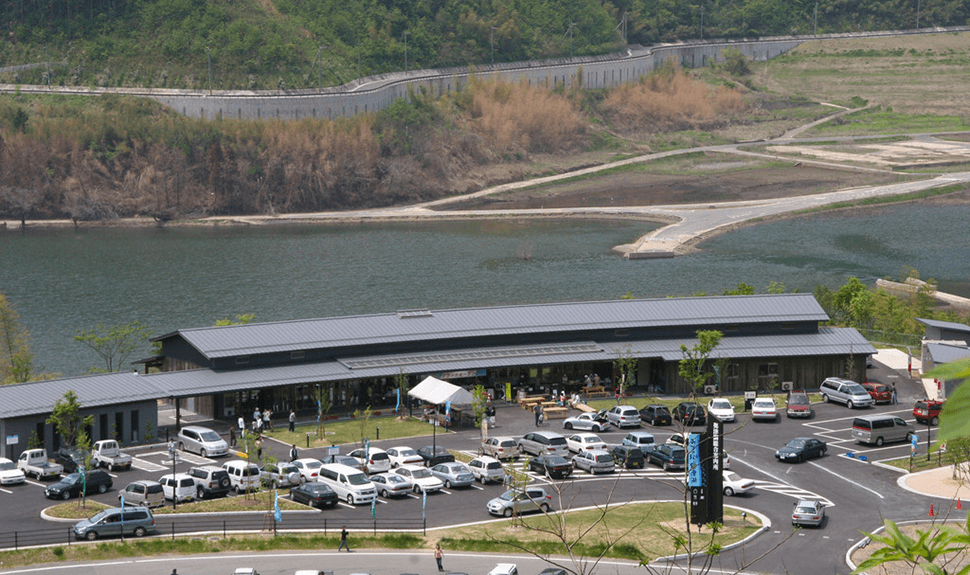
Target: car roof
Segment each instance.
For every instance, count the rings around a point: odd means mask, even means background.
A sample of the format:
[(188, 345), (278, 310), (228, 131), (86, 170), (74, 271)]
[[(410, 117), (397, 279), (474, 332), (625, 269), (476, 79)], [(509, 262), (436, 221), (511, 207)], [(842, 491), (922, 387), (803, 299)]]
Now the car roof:
[(475, 458), (473, 460), (477, 459), (478, 460), (488, 463), (495, 462), (499, 462), (499, 460), (493, 457), (489, 456), (482, 455)]
[(215, 431), (210, 428), (204, 427), (202, 426), (190, 425), (188, 426), (184, 426), (180, 429), (183, 430), (183, 431), (187, 429), (197, 431)]

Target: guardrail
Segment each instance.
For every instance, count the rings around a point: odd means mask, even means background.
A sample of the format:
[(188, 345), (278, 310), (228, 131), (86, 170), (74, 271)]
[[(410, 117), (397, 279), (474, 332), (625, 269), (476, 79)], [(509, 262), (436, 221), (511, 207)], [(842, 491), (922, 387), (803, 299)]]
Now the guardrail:
[[(283, 521), (277, 521), (272, 513), (249, 513), (228, 517), (155, 515), (157, 533), (146, 538), (215, 535), (226, 537), (231, 533), (260, 533), (273, 535), (316, 532), (339, 534), (340, 530), (345, 527), (350, 531), (358, 533), (401, 532), (420, 532), (424, 535), (427, 531), (427, 520), (420, 518), (331, 518), (315, 513), (283, 513)], [(0, 532), (0, 549), (15, 550), (32, 547), (56, 545), (70, 545), (80, 543), (73, 535), (73, 526), (62, 525), (47, 529)], [(113, 537), (107, 540), (121, 540), (121, 537)], [(123, 539), (134, 539), (129, 535)]]

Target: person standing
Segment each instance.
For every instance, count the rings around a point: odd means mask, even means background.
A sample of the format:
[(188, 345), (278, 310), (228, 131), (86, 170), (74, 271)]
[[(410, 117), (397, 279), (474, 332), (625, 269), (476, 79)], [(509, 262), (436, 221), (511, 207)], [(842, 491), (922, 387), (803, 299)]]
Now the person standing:
[(272, 414), (271, 410), (267, 408), (263, 413), (263, 428), (268, 431), (272, 431), (271, 414)]
[(240, 438), (244, 437), (245, 435), (245, 422), (243, 416), (240, 415), (237, 422), (239, 433)]
[(348, 533), (345, 526), (343, 526), (341, 532), (340, 544), (338, 547), (338, 553), (342, 548), (346, 547), (347, 551), (351, 552), (347, 539)]
[(261, 413), (261, 411), (257, 406), (254, 410), (253, 417), (254, 421), (256, 419), (260, 419)]
[(541, 404), (536, 404), (534, 409), (535, 415), (535, 426), (538, 427), (542, 421), (542, 417), (543, 409)]
[(437, 564), (438, 572), (443, 571), (442, 560), (443, 555), (441, 550), (440, 544), (436, 544), (434, 555)]
[(896, 385), (894, 381), (891, 388), (892, 394), (892, 404), (897, 404), (898, 402)]
[(288, 422), (289, 420), (289, 432), (293, 433), (294, 431), (295, 433), (295, 425), (296, 417), (294, 409), (290, 409), (289, 417)]
[(234, 426), (230, 426), (229, 435), (230, 441), (229, 446), (231, 447), (235, 447), (237, 443), (236, 436), (235, 428)]
[(261, 461), (262, 459), (262, 442), (261, 438), (256, 439), (257, 457), (257, 461)]
[(298, 449), (295, 444), (292, 444), (290, 452), (290, 461), (292, 462), (298, 459), (299, 459), (299, 453)]

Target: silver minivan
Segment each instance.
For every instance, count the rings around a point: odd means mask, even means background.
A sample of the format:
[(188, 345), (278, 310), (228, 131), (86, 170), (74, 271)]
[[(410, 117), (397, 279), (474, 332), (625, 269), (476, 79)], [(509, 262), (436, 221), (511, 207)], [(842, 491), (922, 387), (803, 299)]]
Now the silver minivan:
[(122, 508), (108, 508), (87, 519), (82, 520), (75, 524), (73, 530), (77, 539), (95, 540), (100, 537), (122, 535), (122, 529), (125, 535), (132, 535), (139, 537), (157, 532), (154, 519), (150, 510), (144, 507), (126, 507)]
[(165, 501), (165, 497), (163, 487), (159, 482), (148, 480), (139, 480), (130, 483), (119, 495), (119, 503), (123, 497), (124, 505), (141, 506), (149, 508), (160, 507), (164, 505)]
[(916, 432), (914, 427), (901, 418), (896, 416), (884, 414), (882, 415), (872, 415), (854, 418), (852, 429), (852, 435), (858, 442), (880, 446), (887, 442), (908, 441)]
[(860, 407), (869, 407), (873, 405), (874, 401), (867, 391), (859, 384), (853, 381), (835, 377), (831, 377), (824, 380), (820, 386), (819, 391), (824, 402), (836, 402), (844, 404), (849, 408)]

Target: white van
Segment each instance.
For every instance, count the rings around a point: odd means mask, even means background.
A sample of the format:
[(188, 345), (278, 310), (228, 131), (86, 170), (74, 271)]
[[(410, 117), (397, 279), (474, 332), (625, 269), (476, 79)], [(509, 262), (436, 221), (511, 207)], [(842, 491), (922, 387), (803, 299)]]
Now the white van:
[(323, 464), (319, 471), (319, 480), (327, 484), (337, 493), (339, 498), (344, 500), (351, 505), (355, 504), (370, 503), (376, 499), (377, 490), (375, 486), (362, 471), (342, 464)]
[(160, 477), (158, 481), (162, 486), (165, 499), (179, 502), (190, 501), (194, 499), (196, 492), (195, 483), (191, 476), (184, 473), (177, 473), (175, 474), (170, 474)]
[(260, 480), (261, 476), (259, 467), (255, 464), (240, 460), (233, 460), (223, 464), (223, 468), (228, 474), (231, 482), (232, 488), (236, 493), (259, 490), (260, 485)]

